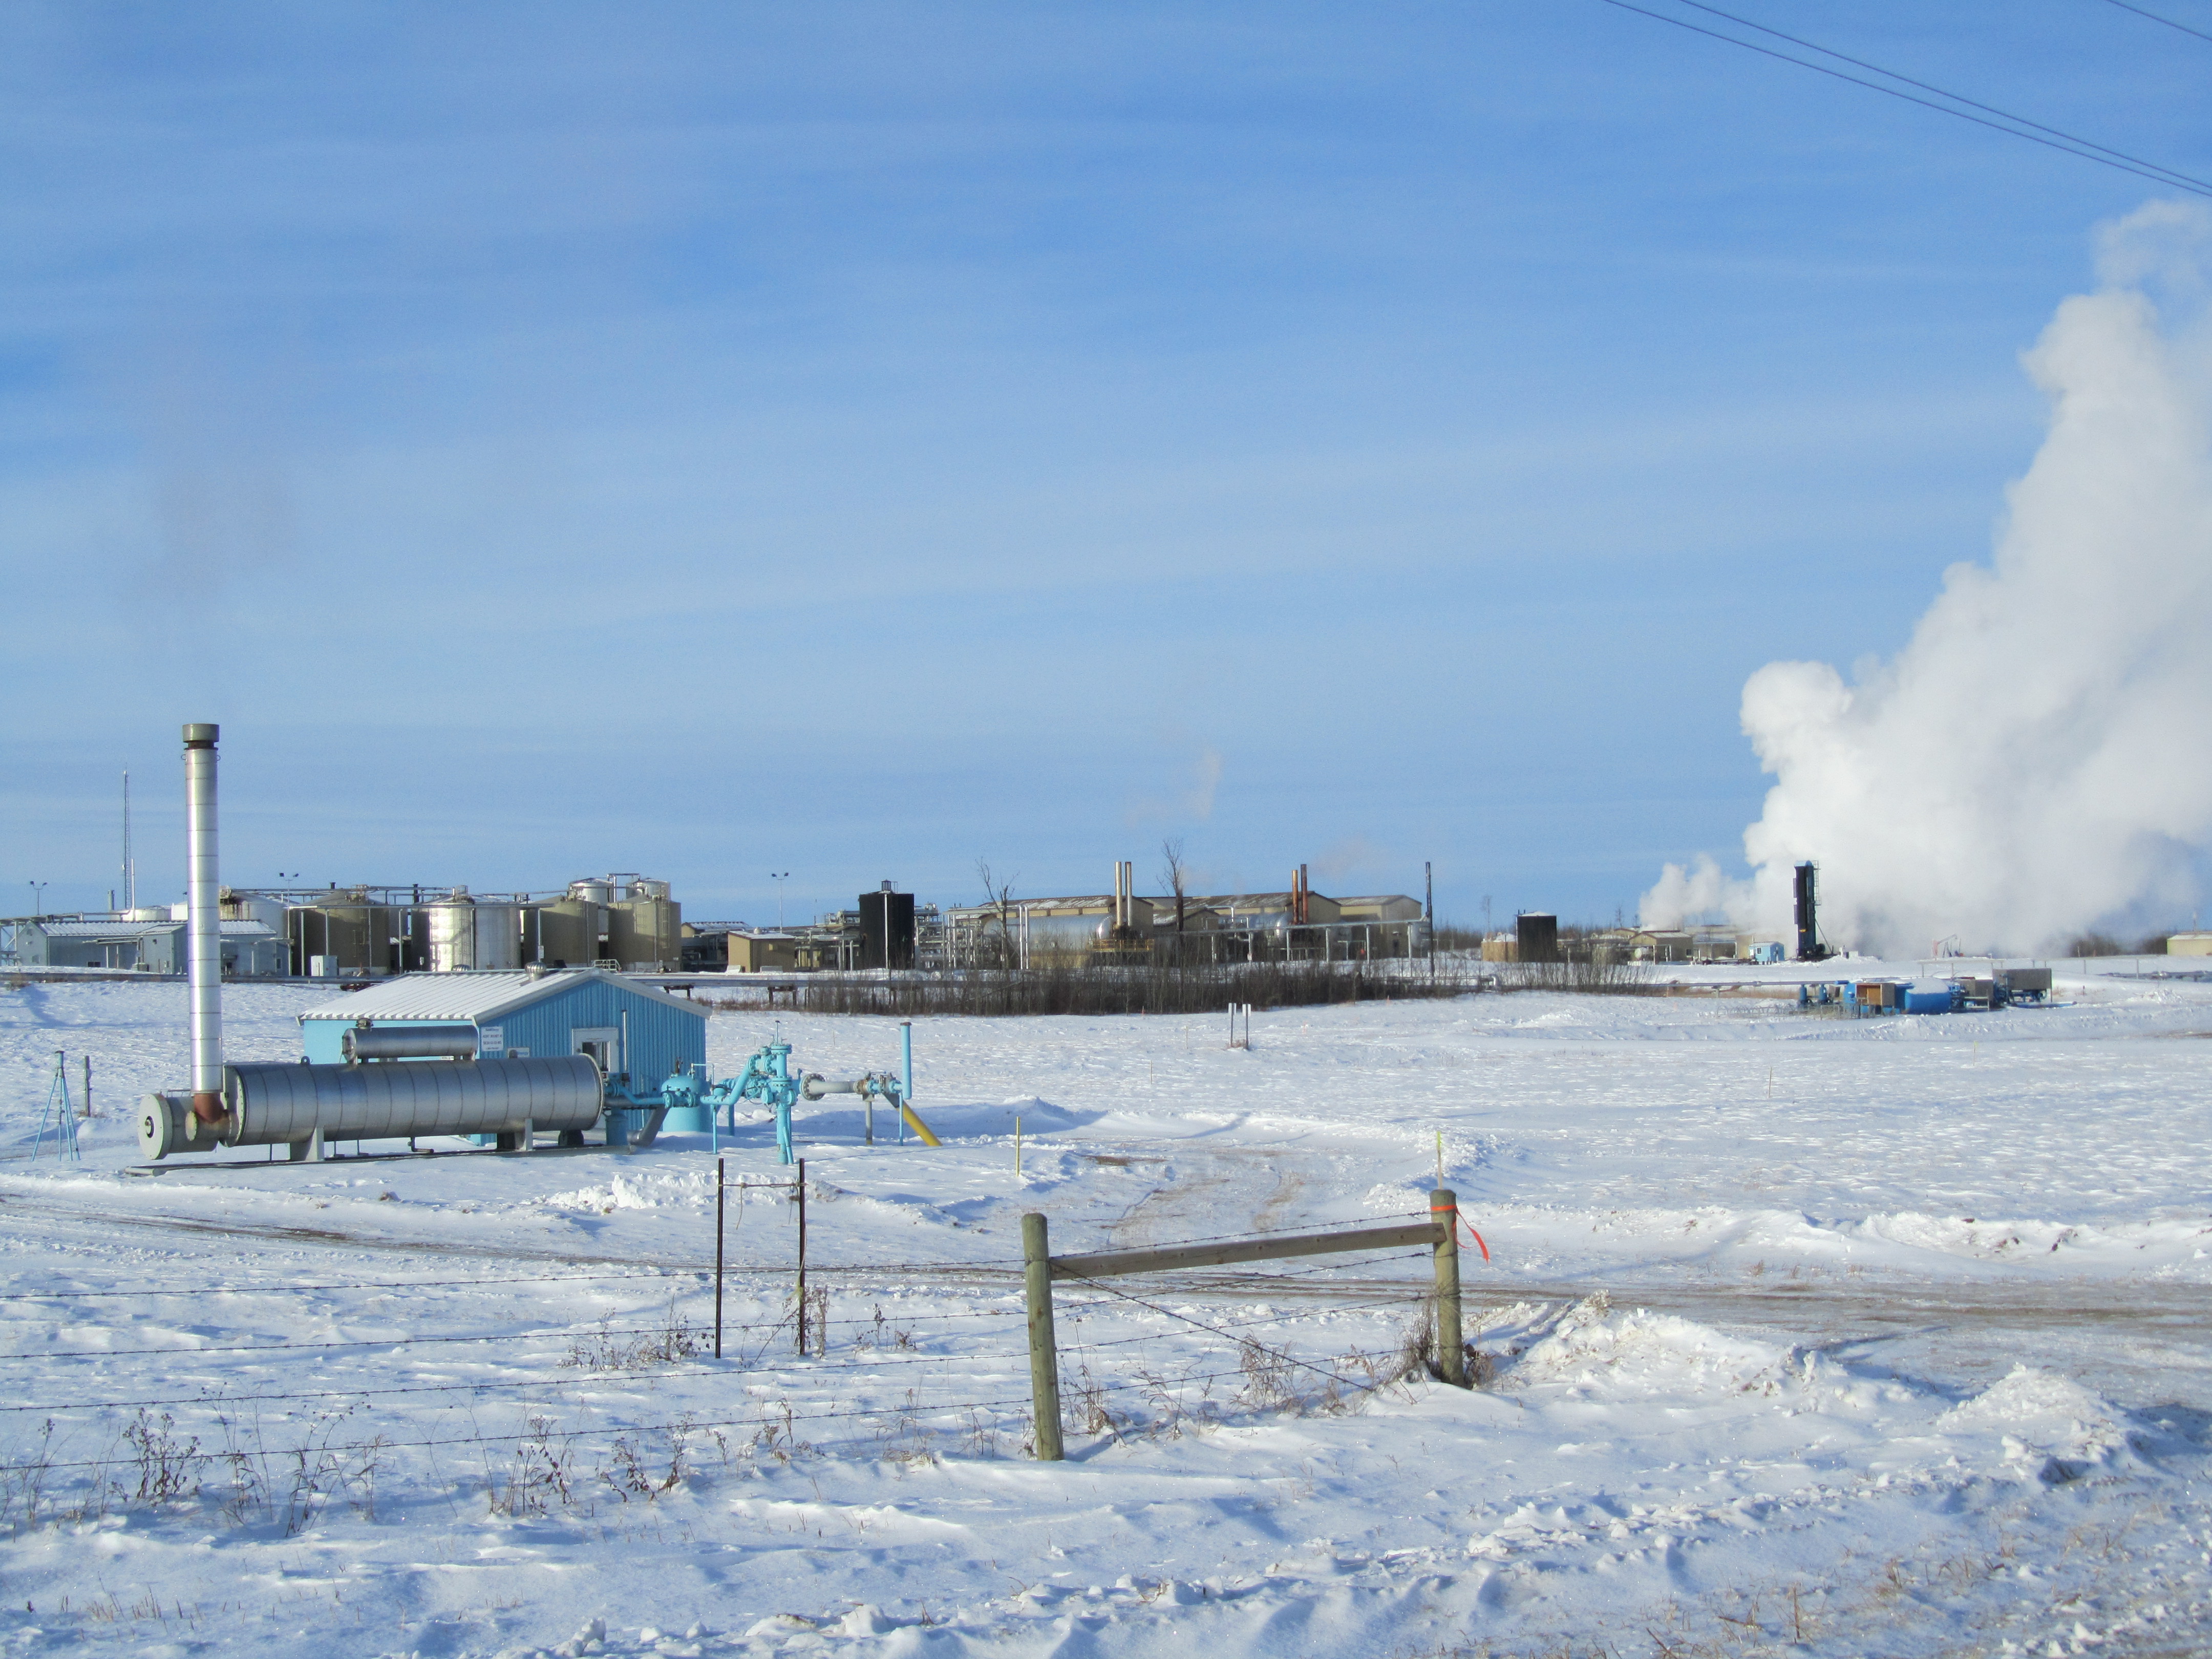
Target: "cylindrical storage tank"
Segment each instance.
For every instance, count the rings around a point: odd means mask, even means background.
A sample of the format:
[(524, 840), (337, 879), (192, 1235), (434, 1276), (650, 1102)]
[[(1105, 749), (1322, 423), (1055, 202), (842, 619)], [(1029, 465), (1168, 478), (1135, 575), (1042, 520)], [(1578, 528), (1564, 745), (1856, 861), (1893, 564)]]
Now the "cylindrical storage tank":
[(390, 950), (386, 939), (392, 914), (386, 908), (371, 906), (361, 898), (341, 894), (331, 896), (317, 907), (323, 915), (324, 953), (337, 957), (343, 969), (358, 971), (387, 967)]
[(671, 896), (671, 884), (665, 880), (641, 878), (635, 884), (638, 896), (644, 898), (665, 900)]
[(172, 907), (165, 906), (141, 906), (131, 908), (126, 913), (126, 920), (134, 922), (155, 922), (167, 921), (178, 919), (172, 915)]
[(283, 902), (254, 896), (231, 895), (227, 891), (220, 904), (223, 919), (261, 922), (280, 936), (285, 932), (287, 908)]
[[(219, 1144), (231, 1147), (302, 1143), (319, 1131), (326, 1140), (507, 1133), (528, 1125), (539, 1131), (581, 1131), (598, 1122), (602, 1109), (602, 1085), (598, 1068), (587, 1056), (562, 1058), (340, 1066), (252, 1064), (225, 1067), (227, 1125)], [(217, 1141), (189, 1139), (173, 1097), (147, 1096), (139, 1127), (142, 1152), (154, 1160), (176, 1152), (213, 1152)]]
[(479, 902), (475, 904), (476, 917), (475, 968), (483, 970), (514, 970), (521, 967), (520, 908), (515, 904)]
[(420, 913), (428, 930), (428, 963), (430, 972), (441, 973), (476, 968), (477, 921), (475, 905), (464, 896), (453, 901), (424, 906)]
[(650, 971), (675, 971), (681, 967), (680, 908), (673, 900), (640, 897), (611, 907), (606, 913), (609, 951), (624, 968)]
[(1909, 985), (1904, 988), (1902, 1012), (1908, 1015), (1947, 1014), (1954, 1011), (1954, 997), (1952, 987), (1948, 983), (1926, 988)]
[(341, 1050), (350, 1061), (363, 1061), (417, 1059), (473, 1060), (477, 1056), (478, 1034), (473, 1024), (356, 1027), (341, 1034)]
[(1516, 917), (1516, 935), (1518, 942), (1518, 960), (1522, 963), (1553, 963), (1560, 960), (1556, 915), (1547, 913), (1522, 913)]
[(571, 882), (568, 897), (572, 901), (602, 906), (609, 902), (612, 897), (611, 884), (607, 880), (600, 878), (582, 878)]
[(597, 959), (604, 911), (599, 904), (571, 899), (538, 907), (533, 926), (532, 960), (586, 968)]

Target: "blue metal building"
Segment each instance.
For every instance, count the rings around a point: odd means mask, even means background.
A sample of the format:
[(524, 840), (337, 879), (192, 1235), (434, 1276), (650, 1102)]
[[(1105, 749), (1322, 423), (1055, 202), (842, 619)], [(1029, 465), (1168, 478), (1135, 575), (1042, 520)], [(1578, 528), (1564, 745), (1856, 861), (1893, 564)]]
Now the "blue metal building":
[(548, 972), (486, 972), (410, 975), (388, 979), (301, 1013), (304, 1057), (314, 1063), (343, 1064), (343, 1035), (355, 1027), (471, 1027), (481, 1057), (546, 1058), (589, 1052), (609, 1077), (639, 1091), (657, 1091), (664, 1079), (688, 1067), (705, 1068), (708, 1009), (605, 970), (580, 969)]

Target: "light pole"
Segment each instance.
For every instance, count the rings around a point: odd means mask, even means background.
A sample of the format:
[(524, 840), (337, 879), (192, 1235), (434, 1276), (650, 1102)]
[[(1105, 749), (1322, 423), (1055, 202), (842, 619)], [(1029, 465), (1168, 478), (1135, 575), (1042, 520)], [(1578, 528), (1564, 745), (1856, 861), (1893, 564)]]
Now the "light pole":
[(770, 872), (770, 878), (777, 884), (778, 902), (778, 931), (783, 931), (785, 924), (784, 896), (786, 890), (785, 885), (791, 872), (787, 871), (781, 872)]
[(50, 883), (33, 881), (26, 884), (33, 887), (34, 895), (33, 915), (34, 920), (42, 915), (42, 897), (43, 887)]

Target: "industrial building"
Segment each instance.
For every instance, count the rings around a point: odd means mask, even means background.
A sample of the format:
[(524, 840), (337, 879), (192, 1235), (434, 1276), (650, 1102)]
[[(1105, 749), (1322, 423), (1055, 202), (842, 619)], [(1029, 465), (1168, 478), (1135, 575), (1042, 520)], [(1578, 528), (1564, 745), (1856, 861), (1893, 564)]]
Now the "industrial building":
[(707, 1008), (602, 970), (587, 969), (400, 976), (311, 1008), (300, 1015), (304, 1059), (313, 1064), (341, 1065), (347, 1062), (346, 1036), (361, 1030), (450, 1030), (471, 1034), (472, 1054), (484, 1059), (528, 1059), (590, 1054), (610, 1079), (632, 1088), (652, 1089), (678, 1071), (705, 1064)]
[(1348, 961), (1416, 956), (1427, 949), (1429, 926), (1422, 902), (1399, 894), (1338, 900), (1312, 890), (1303, 865), (1293, 871), (1291, 886), (1279, 891), (1226, 895), (1142, 896), (1134, 891), (1133, 866), (1117, 863), (1114, 892), (1017, 899), (950, 908), (945, 915), (949, 964), (963, 966), (1004, 961), (1028, 966), (1039, 961), (1171, 951), (1189, 959), (1210, 962), (1285, 960)]
[[(533, 965), (558, 969), (594, 967), (644, 974), (682, 971), (687, 965), (686, 932), (668, 883), (634, 874), (580, 878), (552, 891), (477, 896), (465, 888), (366, 884), (322, 889), (220, 890), (224, 974), (230, 977), (284, 976), (370, 979), (419, 972), (515, 971)], [(16, 965), (175, 974), (185, 970), (185, 904), (97, 914), (10, 919), (6, 924), (5, 955)]]
[[(86, 919), (40, 918), (17, 922), (12, 930), (17, 965), (179, 974), (185, 970), (187, 921), (180, 915), (172, 919), (169, 907), (142, 907), (118, 916)], [(284, 937), (259, 921), (224, 919), (221, 933), (222, 971), (227, 978), (283, 976), (289, 972), (289, 955)]]

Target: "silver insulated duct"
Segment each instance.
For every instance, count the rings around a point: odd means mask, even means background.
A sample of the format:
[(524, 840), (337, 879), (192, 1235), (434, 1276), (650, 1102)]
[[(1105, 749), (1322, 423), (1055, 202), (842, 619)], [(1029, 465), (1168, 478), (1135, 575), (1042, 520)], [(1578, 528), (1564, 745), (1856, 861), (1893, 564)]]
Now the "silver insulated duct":
[(341, 1050), (349, 1063), (416, 1059), (475, 1060), (478, 1053), (479, 1036), (474, 1025), (453, 1024), (375, 1028), (364, 1026), (345, 1030), (341, 1038)]
[[(421, 1060), (337, 1066), (274, 1063), (240, 1064), (224, 1066), (226, 1115), (218, 1138), (228, 1147), (289, 1145), (299, 1158), (319, 1133), (326, 1141), (469, 1134), (581, 1131), (597, 1123), (603, 1106), (602, 1081), (596, 1065), (587, 1055), (471, 1061)], [(212, 1152), (216, 1139), (195, 1122), (179, 1096), (147, 1096), (138, 1125), (142, 1152), (154, 1161), (179, 1152)]]
[(192, 723), (183, 726), (188, 835), (188, 976), (192, 1068), (190, 1109), (196, 1124), (219, 1132), (224, 1115), (221, 991), (222, 960), (216, 800), (216, 746), (219, 726), (212, 723)]

